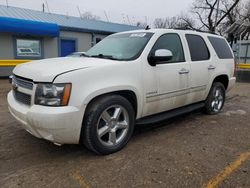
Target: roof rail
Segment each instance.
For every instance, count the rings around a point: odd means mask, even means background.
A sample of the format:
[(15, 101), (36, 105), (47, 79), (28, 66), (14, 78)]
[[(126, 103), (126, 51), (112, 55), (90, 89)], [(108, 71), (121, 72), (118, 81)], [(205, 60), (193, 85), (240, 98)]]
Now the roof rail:
[(191, 28), (174, 28), (172, 29), (179, 30), (187, 30), (199, 32), (203, 33), (207, 33), (211, 34), (218, 35), (217, 33), (209, 31), (205, 31), (197, 29)]

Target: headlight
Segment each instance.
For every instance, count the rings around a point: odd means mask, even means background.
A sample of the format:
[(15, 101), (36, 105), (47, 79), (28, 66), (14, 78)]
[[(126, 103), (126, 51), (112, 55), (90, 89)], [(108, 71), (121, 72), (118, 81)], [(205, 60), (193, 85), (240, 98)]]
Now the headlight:
[(71, 84), (38, 84), (36, 91), (35, 98), (35, 104), (49, 106), (64, 106), (68, 105), (68, 103), (70, 96), (71, 88)]

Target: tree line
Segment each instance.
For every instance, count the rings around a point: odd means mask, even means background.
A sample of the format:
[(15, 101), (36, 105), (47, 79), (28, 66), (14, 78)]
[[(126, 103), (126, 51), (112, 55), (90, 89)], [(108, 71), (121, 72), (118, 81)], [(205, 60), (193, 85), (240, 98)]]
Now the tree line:
[[(155, 28), (165, 28), (186, 29), (190, 29), (198, 31), (204, 31), (218, 34), (223, 35), (231, 25), (238, 21), (242, 22), (240, 23), (246, 22), (250, 23), (250, 0), (244, 2), (239, 0), (195, 0), (191, 6), (189, 13), (183, 13), (179, 15), (171, 17), (161, 18), (156, 18), (153, 24)], [(242, 39), (249, 39), (250, 27), (242, 33)]]

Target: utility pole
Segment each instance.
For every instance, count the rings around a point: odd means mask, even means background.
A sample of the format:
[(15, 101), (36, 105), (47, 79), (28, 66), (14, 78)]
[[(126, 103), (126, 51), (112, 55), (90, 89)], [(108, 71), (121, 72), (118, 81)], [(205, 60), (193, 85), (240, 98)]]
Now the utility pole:
[(9, 7), (8, 0), (6, 0), (7, 9)]

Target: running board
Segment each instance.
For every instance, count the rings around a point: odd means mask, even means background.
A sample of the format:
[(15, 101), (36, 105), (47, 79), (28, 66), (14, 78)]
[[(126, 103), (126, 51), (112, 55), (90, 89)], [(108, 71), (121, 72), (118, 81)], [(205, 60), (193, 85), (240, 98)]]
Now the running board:
[(199, 102), (201, 103), (197, 103), (190, 105), (182, 107), (172, 110), (164, 112), (154, 115), (153, 115), (136, 120), (136, 124), (138, 125), (149, 124), (160, 122), (171, 118), (185, 114), (202, 108), (206, 105), (205, 104), (204, 102)]

